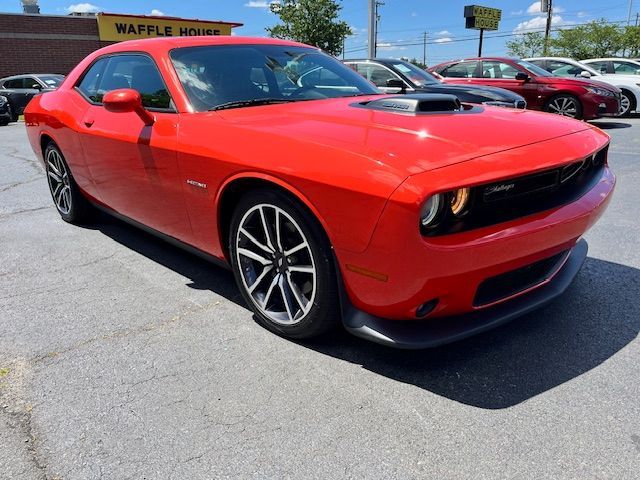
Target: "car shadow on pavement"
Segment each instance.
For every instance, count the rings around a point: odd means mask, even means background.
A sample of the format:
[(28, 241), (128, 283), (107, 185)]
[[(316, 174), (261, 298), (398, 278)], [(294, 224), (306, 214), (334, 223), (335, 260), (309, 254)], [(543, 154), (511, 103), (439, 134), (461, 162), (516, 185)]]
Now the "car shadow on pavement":
[(632, 124), (620, 122), (591, 121), (590, 124), (595, 126), (603, 130), (616, 129), (631, 128)]
[(112, 239), (126, 247), (192, 280), (187, 286), (197, 290), (209, 290), (243, 307), (248, 308), (235, 283), (233, 275), (230, 271), (174, 246), (155, 236), (103, 212), (97, 212), (98, 216), (94, 223), (83, 227), (98, 230)]
[[(480, 408), (489, 409), (508, 408), (565, 383), (598, 366), (635, 339), (640, 331), (640, 303), (632, 300), (640, 298), (640, 270), (626, 266), (588, 257), (586, 263), (573, 284), (563, 296), (547, 307), (493, 330), (459, 342), (430, 350), (407, 351), (381, 346), (355, 337), (340, 329), (321, 339), (309, 342), (297, 342), (300, 346), (355, 364), (390, 379), (413, 385), (449, 399)], [(209, 290), (243, 307), (247, 308), (237, 288), (231, 272), (203, 260), (106, 214), (102, 214), (93, 227), (119, 243), (190, 279), (189, 288)], [(247, 322), (252, 315), (247, 309)]]
[(436, 394), (468, 405), (486, 409), (508, 408), (561, 385), (593, 369), (611, 357), (636, 338), (640, 330), (640, 304), (632, 299), (640, 299), (640, 270), (589, 257), (569, 291), (545, 308), (496, 329), (460, 342), (430, 350), (414, 351), (394, 350), (353, 337), (341, 331), (332, 339), (304, 345), (319, 352), (357, 364), (380, 375), (425, 389)]

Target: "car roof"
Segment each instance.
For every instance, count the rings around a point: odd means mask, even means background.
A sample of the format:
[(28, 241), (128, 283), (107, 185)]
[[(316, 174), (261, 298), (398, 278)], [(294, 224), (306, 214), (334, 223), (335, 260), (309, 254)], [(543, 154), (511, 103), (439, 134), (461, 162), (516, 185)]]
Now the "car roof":
[(583, 62), (596, 61), (629, 61), (633, 63), (638, 63), (638, 61), (637, 60), (621, 57), (607, 57), (605, 58), (593, 58), (582, 60)]
[(537, 60), (556, 60), (574, 62), (580, 63), (579, 61), (568, 57), (541, 56), (539, 57), (529, 57), (523, 58), (524, 61)]
[(63, 74), (51, 73), (25, 73), (27, 74), (22, 74), (16, 75), (0, 78), (0, 81), (2, 81), (27, 77), (31, 77), (52, 76), (59, 76), (64, 77), (64, 75)]
[(366, 58), (346, 59), (342, 61), (347, 62), (369, 62), (390, 63), (396, 63), (401, 62), (410, 63), (405, 60), (389, 58), (381, 58), (375, 57), (377, 58)]

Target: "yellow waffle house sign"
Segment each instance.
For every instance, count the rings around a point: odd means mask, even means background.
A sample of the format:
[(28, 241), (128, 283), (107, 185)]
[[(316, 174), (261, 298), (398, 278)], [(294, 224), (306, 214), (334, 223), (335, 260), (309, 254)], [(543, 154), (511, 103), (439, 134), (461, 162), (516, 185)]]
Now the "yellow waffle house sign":
[(185, 36), (230, 35), (232, 28), (242, 26), (242, 23), (215, 21), (189, 20), (180, 18), (124, 15), (101, 13), (97, 15), (99, 38), (103, 41), (119, 41), (158, 37)]

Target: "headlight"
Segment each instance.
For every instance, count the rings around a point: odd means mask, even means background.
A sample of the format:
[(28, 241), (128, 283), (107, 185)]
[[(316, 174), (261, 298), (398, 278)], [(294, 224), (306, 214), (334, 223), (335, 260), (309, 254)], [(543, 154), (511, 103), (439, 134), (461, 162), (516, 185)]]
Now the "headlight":
[(423, 205), (421, 211), (420, 223), (422, 227), (429, 227), (435, 224), (439, 216), (443, 202), (442, 199), (442, 194), (436, 194), (428, 199)]
[(6, 97), (0, 95), (0, 106), (3, 106), (8, 101)]
[(469, 201), (470, 195), (470, 188), (462, 188), (452, 192), (450, 203), (451, 212), (456, 216), (462, 215), (465, 211)]
[(585, 87), (588, 91), (594, 94), (602, 96), (605, 96), (612, 97), (616, 95), (612, 92), (608, 90), (602, 89), (597, 87), (593, 87), (589, 86), (591, 87)]

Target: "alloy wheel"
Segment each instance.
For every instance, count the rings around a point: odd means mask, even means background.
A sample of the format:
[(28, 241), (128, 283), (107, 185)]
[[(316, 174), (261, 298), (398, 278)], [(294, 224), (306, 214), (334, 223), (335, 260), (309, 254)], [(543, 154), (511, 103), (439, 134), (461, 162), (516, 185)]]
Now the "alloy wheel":
[(550, 112), (573, 118), (577, 117), (578, 111), (578, 107), (575, 99), (567, 97), (559, 97), (553, 100), (549, 105), (549, 110)]
[(626, 115), (629, 111), (631, 107), (631, 101), (629, 97), (625, 94), (623, 93), (620, 100), (620, 110), (619, 112), (621, 116), (622, 116)]
[(282, 325), (294, 325), (302, 321), (312, 308), (317, 291), (317, 274), (315, 260), (309, 243), (303, 231), (296, 221), (283, 209), (274, 205), (263, 203), (250, 208), (243, 216), (236, 233), (235, 243), (236, 257), (243, 285), (247, 293), (259, 311), (273, 322)]
[(58, 151), (54, 149), (50, 149), (47, 155), (47, 162), (46, 167), (49, 186), (56, 207), (61, 214), (66, 215), (71, 211), (72, 205), (71, 184), (69, 174), (64, 161)]

